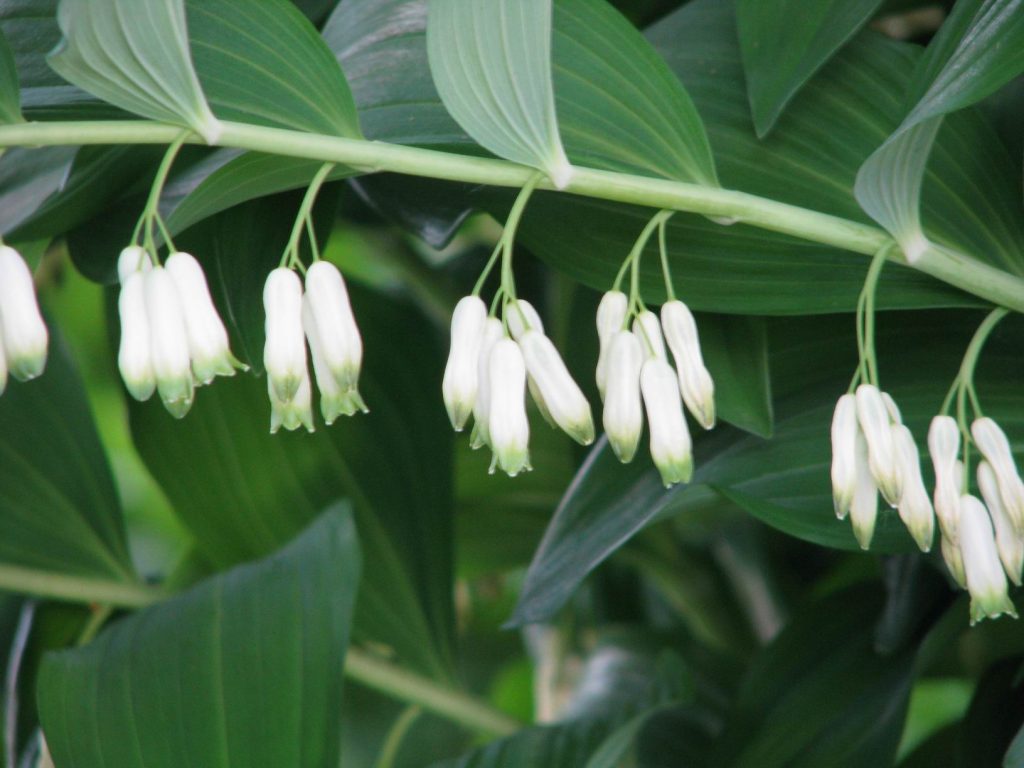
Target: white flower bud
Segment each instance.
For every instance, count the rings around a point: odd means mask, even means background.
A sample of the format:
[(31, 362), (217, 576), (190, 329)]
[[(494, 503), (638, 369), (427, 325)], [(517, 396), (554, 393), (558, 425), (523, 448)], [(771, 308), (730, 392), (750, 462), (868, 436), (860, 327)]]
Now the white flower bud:
[(164, 268), (157, 266), (143, 274), (145, 292), (146, 308), (149, 324), (151, 360), (159, 394), (167, 410), (177, 418), (182, 418), (192, 406), (194, 391), (186, 328), (179, 296), (172, 278)]
[(967, 589), (967, 582), (963, 559), (959, 545), (953, 542), (946, 535), (940, 535), (941, 544), (940, 548), (943, 559), (951, 576), (958, 586), (963, 589)]
[(321, 412), (327, 425), (331, 425), (340, 415), (350, 416), (359, 411), (366, 413), (368, 409), (357, 390), (342, 390), (333, 374), (328, 368), (324, 360), (321, 338), (310, 304), (308, 293), (303, 298), (302, 318), (304, 331), (309, 344), (310, 354), (317, 383), (320, 393), (320, 402)]
[(480, 352), (487, 316), (487, 307), (478, 296), (466, 296), (459, 301), (454, 310), (451, 323), (451, 344), (442, 384), (443, 398), (451, 424), (456, 431), (461, 431), (473, 410), (478, 393)]
[(539, 331), (529, 330), (524, 333), (519, 341), (527, 371), (535, 383), (553, 420), (567, 434), (582, 445), (588, 445), (594, 441), (595, 430), (589, 403), (572, 377), (551, 340)]
[(640, 377), (645, 355), (641, 343), (633, 333), (627, 330), (620, 330), (608, 341), (607, 362), (607, 388), (603, 414), (603, 424), (610, 444), (617, 457), (624, 463), (631, 462), (637, 450), (643, 429), (643, 412), (640, 387)]
[(899, 515), (921, 551), (926, 552), (930, 551), (934, 535), (934, 510), (923, 480), (920, 463), (920, 456), (912, 434), (908, 428), (900, 423), (894, 423), (892, 427), (894, 444), (902, 478), (902, 493), (898, 507)]
[(172, 278), (177, 289), (184, 316), (193, 373), (199, 382), (207, 385), (217, 376), (234, 376), (236, 365), (242, 367), (230, 352), (228, 334), (211, 297), (204, 272), (196, 259), (188, 253), (177, 252), (170, 254), (165, 263), (165, 268)]
[(488, 317), (485, 322), (483, 334), (477, 364), (477, 374), (478, 380), (477, 395), (473, 406), (474, 426), (471, 437), (471, 447), (475, 449), (490, 444), (488, 422), (490, 406), (490, 398), (489, 357), (494, 344), (506, 335), (501, 321), (493, 317)]
[(650, 449), (653, 460), (661, 475), (665, 487), (681, 482), (689, 482), (692, 476), (693, 466), (691, 441), (682, 408), (682, 403), (675, 371), (664, 357), (649, 357), (643, 364), (640, 377), (641, 389), (646, 410), (650, 439)]
[(995, 618), (1004, 613), (1017, 617), (1016, 611), (1007, 594), (1008, 587), (1005, 575), (997, 552), (993, 528), (987, 511), (981, 501), (969, 494), (961, 497), (960, 512), (960, 547), (968, 590), (971, 596), (970, 612), (972, 625), (986, 617)]
[(878, 388), (869, 384), (861, 384), (856, 391), (856, 397), (858, 420), (868, 445), (868, 452), (871, 471), (877, 485), (883, 496), (890, 505), (895, 507), (898, 503), (901, 491), (901, 479), (893, 445), (891, 428), (891, 417)]
[(493, 474), (496, 465), (512, 477), (530, 468), (528, 443), (529, 439), (529, 428), (525, 404), (526, 369), (520, 346), (510, 339), (504, 338), (499, 340), (492, 346), (488, 361), (490, 394), (489, 403), (488, 430), (494, 455), (490, 470)]
[(128, 392), (137, 400), (142, 401), (148, 400), (155, 391), (156, 381), (152, 363), (149, 322), (147, 315), (144, 273), (138, 271), (126, 275), (122, 282), (118, 302), (121, 331), (118, 359), (118, 366)]
[(893, 424), (902, 424), (902, 419), (900, 410), (894, 399), (886, 392), (882, 391), (881, 390), (880, 395), (883, 402), (889, 415), (890, 419)]
[(120, 253), (118, 261), (118, 270), (119, 282), (123, 284), (129, 276), (137, 272), (144, 272), (150, 270), (153, 265), (148, 253), (143, 247), (136, 245), (131, 245), (124, 248)]
[(854, 493), (850, 507), (850, 517), (855, 537), (862, 549), (868, 549), (872, 540), (877, 518), (878, 492), (875, 480), (870, 468), (869, 448), (863, 432), (858, 430), (855, 436), (855, 459), (856, 481)]
[(646, 359), (652, 357), (666, 358), (667, 356), (659, 319), (653, 312), (645, 310), (635, 317), (632, 325), (632, 329), (639, 339), (644, 350)]
[(1024, 483), (1020, 478), (1011, 448), (1005, 434), (995, 421), (990, 418), (984, 417), (975, 420), (971, 427), (972, 435), (979, 449), (991, 466), (997, 480), (1005, 511), (1019, 533), (1024, 534)]
[(713, 381), (703, 361), (696, 323), (688, 307), (681, 301), (673, 300), (665, 303), (661, 309), (661, 323), (665, 339), (675, 361), (683, 400), (693, 417), (706, 429), (713, 428), (716, 420)]
[(544, 327), (538, 312), (528, 301), (520, 299), (509, 303), (505, 309), (505, 317), (510, 333), (517, 342), (527, 330), (533, 330), (543, 333)]
[(291, 269), (280, 267), (270, 273), (264, 286), (263, 300), (266, 317), (265, 325), (266, 339), (264, 350), (264, 364), (270, 385), (273, 389), (277, 400), (283, 403), (289, 402), (296, 394), (303, 379), (308, 377), (302, 317), (303, 294), (301, 280)]
[(610, 345), (613, 336), (623, 329), (628, 309), (628, 300), (625, 294), (620, 291), (613, 290), (605, 293), (600, 302), (597, 310), (596, 321), (599, 343), (599, 353), (596, 371), (596, 381), (602, 400), (605, 396), (608, 369)]
[(275, 435), (282, 426), (289, 431), (294, 431), (303, 425), (309, 433), (313, 433), (315, 429), (313, 421), (311, 387), (308, 372), (304, 369), (296, 391), (288, 401), (281, 400), (277, 395), (276, 390), (268, 376), (268, 392), (272, 407), (270, 432)]
[(997, 477), (989, 462), (982, 460), (977, 469), (978, 486), (985, 504), (989, 511), (995, 531), (996, 546), (1005, 571), (1013, 583), (1020, 586), (1022, 582), (1022, 569), (1024, 569), (1024, 539), (1019, 536), (1015, 525), (1007, 513), (999, 490)]
[(0, 246), (0, 329), (3, 335), (3, 345), (8, 371), (18, 380), (25, 381), (35, 378), (44, 371), (47, 355), (48, 331), (39, 310), (31, 272), (20, 254), (10, 246)]
[(935, 477), (934, 506), (943, 534), (952, 544), (957, 545), (959, 540), (957, 530), (959, 515), (960, 487), (962, 483), (962, 472), (958, 468), (957, 458), (960, 446), (960, 432), (955, 420), (948, 416), (935, 416), (930, 425), (928, 439), (929, 452), (932, 460)]
[(318, 260), (308, 268), (305, 280), (306, 295), (318, 329), (323, 362), (335, 378), (342, 393), (357, 390), (363, 352), (362, 340), (352, 310), (344, 280), (338, 269), (328, 261)]
[(832, 450), (831, 477), (833, 493), (834, 510), (839, 519), (845, 519), (854, 495), (857, 480), (856, 459), (857, 435), (859, 428), (857, 421), (855, 396), (849, 393), (840, 397), (836, 405), (831, 426), (831, 442)]

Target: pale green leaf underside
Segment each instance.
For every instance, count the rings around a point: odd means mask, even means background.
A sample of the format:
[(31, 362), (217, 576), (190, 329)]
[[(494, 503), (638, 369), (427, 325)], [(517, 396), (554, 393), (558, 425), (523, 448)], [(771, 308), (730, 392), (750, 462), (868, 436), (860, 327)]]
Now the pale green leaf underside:
[(151, 119), (188, 126), (212, 143), (218, 137), (219, 125), (208, 106), (191, 62), (183, 0), (62, 0), (58, 10), (58, 20), (64, 38), (48, 59), (51, 66), (68, 81), (119, 107)]
[(454, 118), (478, 143), (500, 157), (544, 171), (558, 187), (567, 183), (571, 172), (559, 134), (551, 72), (552, 0), (431, 0), (427, 25), (427, 46), (431, 72), (441, 99)]
[(225, 768), (229, 766), (319, 768), (339, 765), (343, 672), (362, 560), (350, 512), (335, 506), (286, 547), (264, 560), (217, 575), (187, 592), (116, 623), (87, 646), (50, 655), (44, 660), (38, 685), (41, 720), (56, 765), (83, 768), (180, 768), (187, 765)]

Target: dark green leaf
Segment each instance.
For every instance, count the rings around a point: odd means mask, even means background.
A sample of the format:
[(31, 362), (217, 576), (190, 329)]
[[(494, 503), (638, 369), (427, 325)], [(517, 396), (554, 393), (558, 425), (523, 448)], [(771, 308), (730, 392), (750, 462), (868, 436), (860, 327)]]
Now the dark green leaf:
[(13, 53), (5, 35), (0, 29), (0, 123), (14, 123), (23, 121), (20, 108), (19, 82)]
[(20, 224), (30, 218), (37, 209), (60, 188), (69, 172), (76, 150), (71, 147), (46, 147), (42, 148), (14, 148), (6, 150), (0, 158), (0, 233), (6, 237)]
[(607, 725), (586, 720), (565, 725), (543, 726), (527, 728), (508, 738), (496, 741), (478, 749), (461, 759), (436, 764), (431, 768), (533, 768), (539, 766), (555, 766), (573, 768), (585, 766), (589, 756), (601, 743), (607, 733)]
[(716, 407), (722, 420), (761, 437), (771, 437), (773, 420), (768, 357), (768, 343), (764, 319), (723, 315), (700, 315), (697, 320), (705, 363), (715, 382)]
[(737, 0), (737, 17), (740, 43), (753, 122), (760, 138), (767, 135), (788, 103), (802, 86), (868, 21), (881, 4), (881, 0)]
[(86, 768), (141, 768), (145, 766), (300, 766), (318, 768), (339, 764), (343, 667), (359, 579), (361, 557), (351, 514), (335, 507), (281, 551), (257, 563), (241, 566), (200, 584), (192, 590), (115, 624), (88, 646), (51, 655), (44, 662), (39, 681), (40, 710), (45, 734), (56, 764)]
[(1018, 656), (1000, 661), (988, 669), (978, 683), (966, 715), (961, 725), (956, 764), (958, 768), (997, 768), (1008, 763), (1008, 752), (1024, 718), (1024, 698), (1021, 694), (1024, 681), (1024, 658)]

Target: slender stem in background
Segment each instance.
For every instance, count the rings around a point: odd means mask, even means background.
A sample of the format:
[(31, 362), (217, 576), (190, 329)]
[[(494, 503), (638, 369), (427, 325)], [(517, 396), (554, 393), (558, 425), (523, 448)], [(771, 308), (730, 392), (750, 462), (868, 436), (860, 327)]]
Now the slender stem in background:
[(35, 600), (27, 599), (21, 609), (8, 660), (4, 685), (4, 765), (14, 767), (17, 763), (17, 747), (19, 702), (18, 687), (21, 666), (28, 643), (36, 610), (38, 604)]
[(422, 713), (422, 709), (417, 706), (410, 706), (405, 709), (390, 729), (375, 764), (375, 768), (393, 768), (403, 741), (411, 728)]
[[(895, 241), (880, 228), (738, 191), (577, 166), (564, 192), (612, 201), (721, 217), (869, 256)], [(222, 121), (222, 132), (216, 145), (342, 164), (364, 172), (390, 171), (410, 175), (502, 187), (522, 188), (537, 173), (533, 169), (502, 160), (470, 156), (427, 149)], [(0, 148), (16, 146), (88, 145), (99, 144), (169, 144), (181, 136), (181, 127), (146, 121), (119, 121), (31, 122), (0, 126)], [(992, 303), (1024, 313), (1024, 279), (947, 248), (930, 245), (911, 267)], [(896, 250), (891, 260), (906, 266), (906, 258)], [(552, 189), (548, 179), (539, 180), (538, 189)], [(205, 143), (198, 135), (189, 135), (189, 143)]]
[(67, 575), (0, 563), (0, 590), (65, 601), (100, 604), (128, 608), (136, 608), (146, 606), (167, 596), (163, 589), (138, 582), (122, 581)]

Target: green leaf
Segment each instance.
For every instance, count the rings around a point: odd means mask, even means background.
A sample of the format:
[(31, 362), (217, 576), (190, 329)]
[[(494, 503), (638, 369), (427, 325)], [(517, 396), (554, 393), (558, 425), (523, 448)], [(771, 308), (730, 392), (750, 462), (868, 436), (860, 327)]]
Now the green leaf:
[(42, 724), (55, 764), (91, 768), (141, 768), (145, 766), (299, 766), (321, 768), (339, 764), (343, 669), (362, 560), (351, 513), (334, 507), (279, 553), (214, 577), (183, 594), (116, 623), (87, 646), (50, 655), (43, 663), (38, 690)]
[(31, 218), (39, 207), (59, 189), (68, 173), (75, 156), (75, 149), (71, 147), (45, 147), (41, 148), (13, 148), (6, 150), (0, 158), (0, 233), (7, 237), (23, 222)]
[(961, 725), (957, 764), (958, 768), (971, 768), (975, 766), (997, 766), (1009, 764), (1014, 739), (1024, 720), (1024, 699), (1022, 695), (1022, 673), (1024, 669), (1024, 658), (1018, 656), (1001, 660), (989, 667), (978, 682), (970, 705)]
[(189, 35), (196, 71), (213, 111), (222, 119), (356, 138), (361, 138), (356, 108), (346, 80), (332, 54), (307, 18), (289, 0), (263, 0), (258, 3), (241, 3), (236, 0), (187, 0)]
[(758, 136), (762, 138), (768, 134), (789, 102), (799, 90), (872, 16), (881, 4), (880, 0), (737, 0), (737, 21), (751, 111)]
[(212, 143), (219, 134), (219, 124), (208, 106), (191, 61), (183, 0), (61, 0), (58, 10), (58, 20), (64, 39), (48, 58), (51, 66), (66, 80), (117, 106), (151, 119), (188, 126)]
[(15, 123), (24, 121), (21, 113), (18, 75), (14, 56), (6, 36), (0, 30), (0, 123)]
[(715, 383), (716, 408), (722, 420), (764, 438), (771, 437), (773, 422), (766, 327), (763, 318), (722, 315), (699, 315), (697, 321), (705, 364)]
[(591, 752), (601, 744), (607, 732), (607, 725), (589, 720), (582, 720), (564, 725), (529, 727), (510, 737), (493, 742), (474, 751), (461, 759), (436, 764), (431, 768), (532, 768), (536, 766), (584, 766)]
[(559, 187), (566, 185), (572, 173), (559, 134), (551, 72), (552, 0), (432, 0), (427, 25), (427, 46), (431, 73), (444, 104), (459, 124), (482, 146), (505, 159), (540, 169)]
[(0, 560), (3, 564), (45, 572), (130, 583), (136, 582), (127, 547), (121, 508), (104, 451), (90, 415), (90, 410), (81, 381), (58, 335), (53, 334), (46, 372), (40, 378), (26, 383), (10, 382), (0, 401)]

